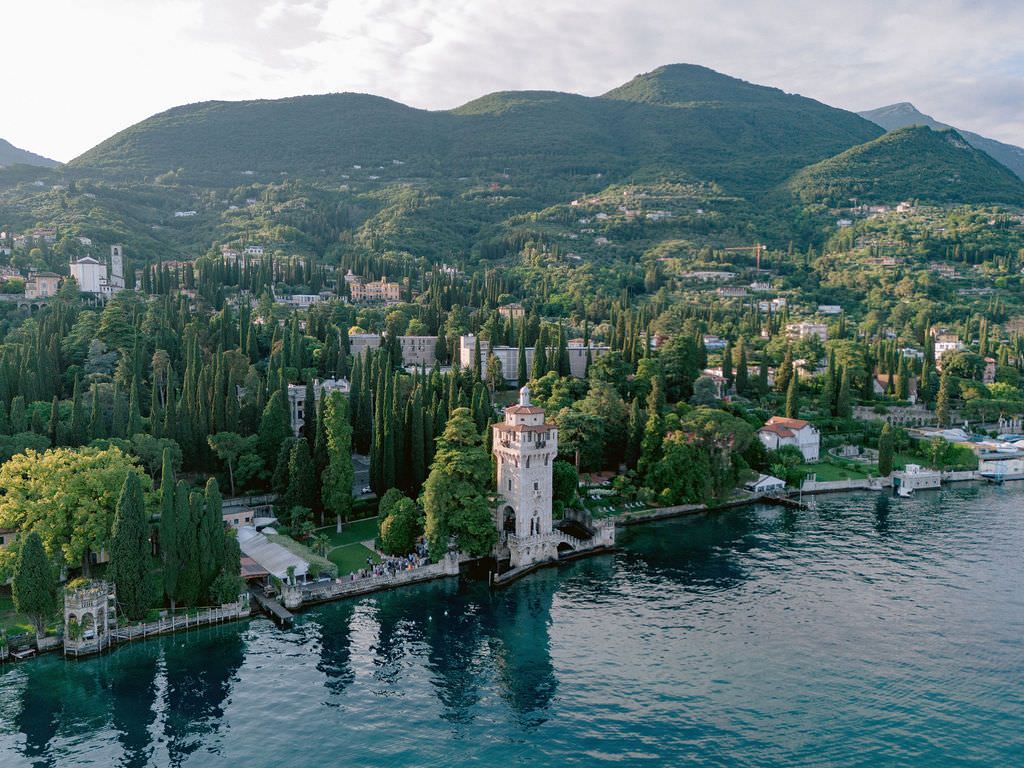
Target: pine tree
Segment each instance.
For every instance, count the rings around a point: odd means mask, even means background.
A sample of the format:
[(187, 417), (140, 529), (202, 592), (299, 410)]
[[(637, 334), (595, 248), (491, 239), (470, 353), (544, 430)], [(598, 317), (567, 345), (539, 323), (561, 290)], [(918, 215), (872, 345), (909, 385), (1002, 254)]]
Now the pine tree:
[(29, 531), (19, 550), (14, 569), (12, 584), (12, 595), (15, 609), (29, 618), (39, 639), (45, 635), (47, 622), (58, 608), (57, 595), (57, 579), (43, 545), (42, 539), (36, 531)]
[(149, 586), (149, 529), (141, 486), (138, 474), (130, 470), (126, 476), (115, 511), (110, 548), (110, 565), (108, 571), (109, 577), (114, 582), (119, 606), (129, 620), (137, 621), (143, 618), (149, 606), (150, 593)]

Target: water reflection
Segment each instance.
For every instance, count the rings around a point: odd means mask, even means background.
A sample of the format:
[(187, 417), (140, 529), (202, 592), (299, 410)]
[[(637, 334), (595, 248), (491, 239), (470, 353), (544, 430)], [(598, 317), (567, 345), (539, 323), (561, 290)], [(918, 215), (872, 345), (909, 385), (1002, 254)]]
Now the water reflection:
[(320, 650), (320, 657), (316, 668), (326, 676), (325, 686), (331, 691), (338, 694), (342, 693), (354, 681), (354, 673), (351, 666), (352, 645), (351, 624), (355, 603), (350, 601), (336, 605), (332, 613), (320, 622), (318, 631)]
[(523, 723), (530, 726), (540, 725), (547, 720), (546, 712), (557, 691), (557, 680), (550, 652), (550, 640), (551, 608), (556, 585), (548, 578), (527, 579), (494, 595), (486, 615), (492, 651), (495, 661), (502, 696)]
[(150, 730), (157, 716), (154, 704), (157, 693), (158, 662), (155, 654), (123, 654), (124, 658), (113, 664), (104, 664), (104, 670), (108, 675), (106, 686), (110, 692), (111, 706), (111, 723), (118, 733), (118, 738), (123, 750), (121, 765), (125, 768), (137, 768), (148, 764), (153, 752)]
[(180, 765), (186, 757), (202, 747), (209, 737), (220, 729), (225, 703), (230, 693), (231, 681), (245, 659), (245, 645), (236, 626), (220, 632), (215, 630), (201, 632), (165, 645), (164, 661), (166, 682), (164, 731), (171, 765)]
[(889, 525), (890, 500), (888, 494), (882, 493), (877, 498), (875, 504), (875, 530), (879, 533), (884, 533), (888, 531)]

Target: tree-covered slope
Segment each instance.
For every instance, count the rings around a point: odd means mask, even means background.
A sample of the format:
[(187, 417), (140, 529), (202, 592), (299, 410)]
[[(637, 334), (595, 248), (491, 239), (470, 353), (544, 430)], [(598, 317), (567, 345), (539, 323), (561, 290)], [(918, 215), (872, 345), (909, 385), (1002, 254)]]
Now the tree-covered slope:
[(601, 97), (531, 91), (490, 94), (446, 113), (417, 110), (385, 99), (355, 94), (308, 96), (273, 101), (211, 102), (177, 107), (124, 130), (71, 162), (71, 168), (151, 176), (181, 169), (189, 179), (233, 184), (247, 172), (260, 177), (287, 175), (336, 177), (356, 165), (391, 168), (396, 159), (407, 176), (454, 178), (483, 172), (528, 176), (532, 184), (542, 186), (550, 179), (598, 174), (620, 179), (632, 174), (670, 171), (693, 178), (718, 182), (737, 192), (757, 193), (777, 184), (798, 168), (878, 136), (879, 127), (853, 114), (771, 88), (755, 85), (699, 67), (676, 65), (645, 74)]
[(1013, 171), (1019, 177), (1024, 179), (1024, 148), (985, 137), (973, 132), (962, 130), (936, 120), (932, 117), (921, 112), (910, 102), (902, 102), (871, 110), (860, 112), (859, 115), (889, 130), (916, 125), (924, 125), (936, 130), (956, 130), (969, 143)]
[(908, 199), (937, 203), (1024, 203), (1024, 183), (1007, 169), (984, 153), (970, 146), (957, 132), (950, 130), (938, 132), (923, 126), (896, 130), (799, 171), (785, 185), (802, 203), (821, 203), (834, 206), (847, 205), (853, 198), (862, 203), (892, 203)]
[(4, 167), (18, 164), (47, 167), (52, 167), (57, 165), (56, 161), (14, 146), (4, 139), (0, 139), (0, 167)]

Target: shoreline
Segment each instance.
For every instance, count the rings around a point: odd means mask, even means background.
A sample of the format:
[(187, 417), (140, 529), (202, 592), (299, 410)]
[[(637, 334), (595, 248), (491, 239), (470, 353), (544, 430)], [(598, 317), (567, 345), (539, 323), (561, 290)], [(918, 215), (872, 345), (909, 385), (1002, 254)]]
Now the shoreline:
[[(806, 504), (794, 498), (793, 494), (819, 495), (823, 494), (865, 491), (885, 492), (891, 487), (891, 478), (876, 478), (874, 484), (867, 481), (833, 481), (843, 486), (790, 491), (785, 495), (776, 496), (763, 494), (744, 499), (735, 499), (711, 506), (704, 504), (677, 505), (669, 507), (653, 507), (645, 510), (622, 513), (605, 519), (614, 522), (616, 527), (628, 527), (667, 520), (723, 511), (758, 504), (787, 507), (793, 509), (808, 509)], [(429, 570), (422, 573), (411, 573), (405, 577), (368, 579), (366, 583), (352, 582), (350, 588), (331, 596), (314, 596), (295, 607), (286, 610), (291, 614), (334, 602), (461, 575), (461, 567), (456, 570)], [(508, 571), (498, 576), (491, 572), (487, 581), (492, 589), (506, 586), (539, 570), (590, 557), (621, 552), (621, 547), (603, 545), (570, 553), (556, 559), (534, 563), (524, 567)], [(29, 661), (42, 655), (62, 650), (62, 643), (52, 642), (23, 659), (16, 659), (10, 649), (0, 662)], [(942, 483), (979, 482), (986, 480), (975, 472), (943, 473)], [(100, 650), (79, 655), (62, 654), (68, 659), (89, 658), (106, 654), (124, 645), (136, 642), (132, 639), (110, 643)], [(249, 612), (218, 620), (218, 624), (249, 620), (259, 615), (275, 620), (267, 611), (253, 608)], [(144, 634), (141, 640), (177, 633), (177, 628), (173, 623), (165, 629)], [(213, 625), (212, 623), (186, 624), (185, 631)], [(480, 560), (469, 558), (460, 558), (460, 566)]]

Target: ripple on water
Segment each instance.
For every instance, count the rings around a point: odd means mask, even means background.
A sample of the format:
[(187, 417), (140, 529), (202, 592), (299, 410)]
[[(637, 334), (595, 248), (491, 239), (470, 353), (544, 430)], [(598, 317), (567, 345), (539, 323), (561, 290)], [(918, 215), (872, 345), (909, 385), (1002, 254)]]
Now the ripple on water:
[(273, 766), (301, 764), (392, 765), (748, 766), (1023, 765), (1024, 655), (1024, 506), (1018, 489), (961, 487), (883, 503), (871, 494), (819, 498), (814, 510), (748, 509), (624, 530), (621, 553), (544, 570), (492, 594), (482, 584), (432, 584), (328, 606), (303, 614), (293, 629), (281, 632), (263, 618), (134, 645), (92, 662), (70, 663), (51, 658), (0, 670), (0, 765)]

